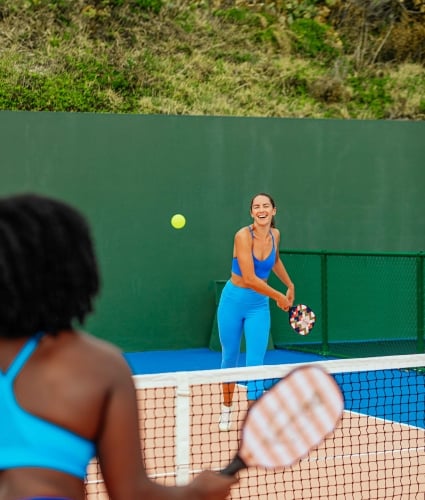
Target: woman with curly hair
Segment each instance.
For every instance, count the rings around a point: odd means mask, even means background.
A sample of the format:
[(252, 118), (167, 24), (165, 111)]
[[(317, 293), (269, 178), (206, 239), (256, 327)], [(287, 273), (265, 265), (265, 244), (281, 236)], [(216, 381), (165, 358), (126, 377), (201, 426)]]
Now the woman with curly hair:
[(110, 500), (163, 499), (178, 499), (221, 500), (228, 494), (234, 479), (205, 470), (186, 486), (166, 487), (151, 481), (147, 476), (140, 447), (136, 396), (130, 369), (118, 348), (77, 329), (92, 311), (94, 300), (99, 290), (99, 274), (88, 223), (79, 212), (61, 201), (33, 194), (25, 194), (0, 199), (0, 500), (84, 500), (86, 468), (92, 458), (97, 455)]

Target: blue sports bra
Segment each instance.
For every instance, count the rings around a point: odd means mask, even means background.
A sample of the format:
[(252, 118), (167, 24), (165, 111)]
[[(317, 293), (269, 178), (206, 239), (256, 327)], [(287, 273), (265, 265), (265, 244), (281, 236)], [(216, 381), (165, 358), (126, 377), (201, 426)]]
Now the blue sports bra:
[[(272, 243), (273, 243), (271, 252), (267, 258), (263, 260), (257, 259), (253, 253), (254, 270), (257, 277), (261, 279), (267, 279), (269, 276), (271, 271), (275, 264), (276, 258), (276, 253), (274, 237), (272, 232), (270, 229), (270, 233), (272, 238)], [(232, 272), (239, 276), (243, 276), (238, 262), (237, 257), (233, 257), (232, 264)], [(251, 226), (248, 227), (253, 238), (254, 237), (253, 232)]]
[(38, 345), (43, 334), (37, 334), (28, 340), (5, 373), (0, 371), (0, 412), (2, 425), (0, 427), (0, 470), (22, 467), (38, 467), (57, 470), (85, 479), (87, 466), (95, 454), (95, 447), (94, 443), (68, 430), (41, 418), (31, 414), (21, 407), (15, 397), (13, 389), (14, 380)]

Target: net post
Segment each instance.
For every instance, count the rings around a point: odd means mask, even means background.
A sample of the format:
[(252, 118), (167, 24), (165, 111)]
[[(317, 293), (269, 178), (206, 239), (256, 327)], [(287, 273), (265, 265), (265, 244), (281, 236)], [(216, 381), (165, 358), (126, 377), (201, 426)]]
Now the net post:
[(176, 485), (184, 485), (188, 483), (189, 479), (190, 445), (190, 388), (189, 379), (185, 371), (178, 374), (175, 393), (176, 397), (176, 432), (175, 437), (176, 481)]
[(416, 294), (417, 316), (417, 352), (422, 354), (425, 350), (424, 335), (424, 253), (420, 252), (416, 258)]

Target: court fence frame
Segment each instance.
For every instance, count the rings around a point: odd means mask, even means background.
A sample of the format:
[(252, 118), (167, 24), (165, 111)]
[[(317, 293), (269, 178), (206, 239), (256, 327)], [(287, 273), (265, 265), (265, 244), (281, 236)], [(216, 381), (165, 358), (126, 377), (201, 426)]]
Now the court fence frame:
[[(424, 281), (425, 265), (425, 252), (353, 252), (321, 250), (317, 251), (299, 250), (281, 250), (280, 255), (296, 284), (296, 302), (308, 303), (318, 315), (314, 334), (303, 338), (295, 338), (277, 308), (272, 303), (272, 336), (276, 348), (301, 350), (326, 356), (345, 357), (370, 356), (387, 354), (394, 355), (425, 353), (425, 285)], [(351, 331), (346, 325), (350, 323), (354, 323)]]

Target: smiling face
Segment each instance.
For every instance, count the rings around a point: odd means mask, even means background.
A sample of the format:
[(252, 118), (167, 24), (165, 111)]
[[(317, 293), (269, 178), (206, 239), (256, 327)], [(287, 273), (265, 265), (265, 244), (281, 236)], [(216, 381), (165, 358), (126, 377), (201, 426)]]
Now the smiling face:
[(251, 209), (250, 213), (253, 218), (254, 222), (260, 225), (268, 225), (272, 224), (273, 217), (276, 213), (276, 208), (272, 199), (267, 195), (263, 194), (259, 194), (253, 198), (251, 205)]

